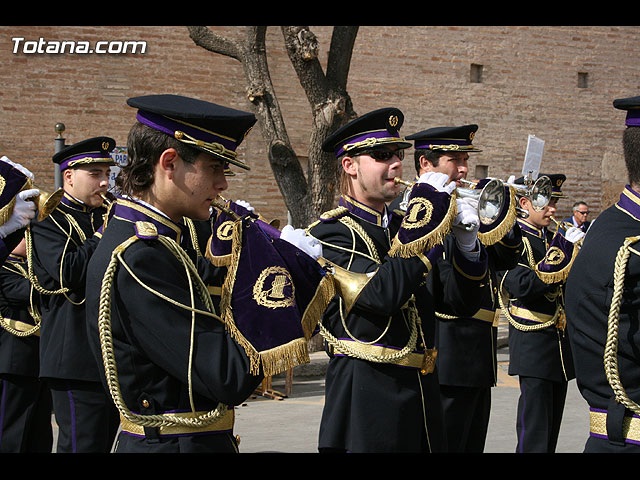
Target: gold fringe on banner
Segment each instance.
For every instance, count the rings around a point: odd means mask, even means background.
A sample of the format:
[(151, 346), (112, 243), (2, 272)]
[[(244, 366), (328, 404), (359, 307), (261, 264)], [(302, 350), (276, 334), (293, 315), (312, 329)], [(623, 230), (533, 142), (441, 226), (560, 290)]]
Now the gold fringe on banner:
[(546, 258), (537, 264), (536, 264), (534, 269), (540, 280), (547, 284), (551, 284), (566, 281), (571, 269), (573, 263), (579, 252), (579, 248), (574, 244), (572, 253), (571, 258), (566, 266), (559, 270), (555, 272), (543, 272), (539, 270), (539, 266)]
[(231, 264), (232, 258), (230, 254), (219, 256), (215, 256), (211, 253), (210, 246), (210, 242), (207, 243), (207, 249), (205, 253), (205, 257), (216, 267), (227, 267)]
[(240, 345), (244, 349), (250, 360), (250, 372), (254, 375), (258, 375), (260, 370), (260, 360), (258, 352), (254, 348), (241, 333), (236, 326), (232, 315), (231, 302), (233, 288), (235, 281), (242, 243), (242, 220), (239, 220), (234, 223), (232, 234), (232, 247), (230, 255), (231, 260), (226, 277), (222, 287), (222, 291), (220, 303), (220, 310), (223, 321), (227, 330), (231, 335)]
[(448, 210), (439, 225), (420, 238), (405, 244), (402, 244), (396, 235), (393, 240), (391, 249), (389, 251), (388, 256), (395, 257), (409, 258), (425, 252), (438, 245), (442, 244), (445, 238), (450, 232), (457, 213), (457, 205), (455, 196), (451, 195), (450, 201)]
[(491, 230), (487, 232), (478, 232), (478, 238), (486, 247), (494, 244), (503, 238), (511, 229), (514, 225), (517, 217), (516, 210), (516, 199), (515, 190), (513, 187), (509, 187), (509, 202), (508, 211), (503, 220)]

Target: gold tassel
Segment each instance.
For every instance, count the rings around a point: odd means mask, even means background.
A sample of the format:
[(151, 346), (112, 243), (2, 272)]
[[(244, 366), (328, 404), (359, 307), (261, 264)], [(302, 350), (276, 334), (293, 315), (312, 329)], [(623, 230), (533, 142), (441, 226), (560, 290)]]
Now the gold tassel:
[(231, 262), (231, 255), (215, 256), (211, 255), (208, 246), (207, 250), (206, 257), (212, 264), (217, 267), (228, 267)]
[(310, 338), (317, 325), (321, 320), (322, 316), (328, 305), (335, 295), (336, 291), (335, 285), (332, 278), (328, 274), (323, 277), (318, 286), (312, 300), (306, 308), (301, 321), (304, 334), (307, 342)]
[(236, 221), (233, 227), (232, 234), (232, 250), (230, 256), (231, 260), (225, 280), (223, 283), (220, 304), (220, 312), (226, 329), (235, 341), (245, 350), (250, 362), (250, 373), (254, 375), (258, 375), (260, 370), (260, 359), (258, 354), (254, 347), (249, 343), (239, 330), (236, 325), (233, 318), (231, 306), (231, 296), (236, 277), (238, 263), (241, 249), (242, 227), (242, 221)]
[(264, 375), (268, 377), (276, 375), (299, 365), (310, 363), (307, 340), (303, 338), (299, 338), (291, 341), (287, 344), (278, 346), (265, 351), (259, 352), (260, 359), (263, 369)]

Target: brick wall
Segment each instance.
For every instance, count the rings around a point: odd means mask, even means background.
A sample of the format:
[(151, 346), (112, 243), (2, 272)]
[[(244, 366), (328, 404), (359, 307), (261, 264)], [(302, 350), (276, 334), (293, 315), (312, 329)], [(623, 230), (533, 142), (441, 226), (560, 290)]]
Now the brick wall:
[[(639, 27), (485, 26), (360, 27), (347, 86), (358, 113), (385, 106), (398, 106), (405, 114), (404, 135), (432, 126), (476, 123), (480, 127), (474, 142), (484, 150), (471, 156), (470, 172), (478, 165), (487, 165), (489, 175), (504, 178), (520, 174), (528, 133), (546, 141), (541, 170), (568, 176), (564, 189), (571, 198), (560, 203), (560, 215), (568, 214), (573, 200), (586, 200), (595, 214), (614, 202), (626, 181), (620, 139), (625, 115), (611, 106), (614, 98), (640, 94)], [(242, 68), (235, 60), (212, 54), (192, 44), (185, 27), (123, 26), (96, 27), (86, 26), (1, 26), (0, 31), (0, 61), (3, 66), (0, 106), (5, 133), (0, 140), (0, 153), (28, 166), (36, 175), (37, 183), (46, 190), (53, 187), (54, 124), (64, 122), (66, 143), (73, 143), (91, 136), (109, 135), (123, 146), (136, 112), (124, 103), (128, 97), (152, 93), (173, 93), (197, 97), (248, 111)], [(286, 209), (269, 167), (258, 125), (238, 151), (253, 170), (230, 179), (229, 198), (244, 198), (266, 217), (286, 220)], [(268, 34), (271, 74), (292, 140), (299, 155), (305, 158), (311, 122), (310, 108), (285, 53), (280, 32), (275, 26)], [(13, 53), (15, 36), (30, 41), (90, 41), (138, 40), (147, 42), (146, 54), (110, 55), (31, 54)], [(323, 63), (330, 38), (330, 27), (311, 27), (319, 40)], [(482, 66), (482, 82), (471, 83), (471, 64)], [(220, 34), (239, 35), (236, 27), (214, 27)], [(578, 88), (578, 73), (587, 73), (587, 88)], [(405, 176), (412, 176), (412, 161), (407, 161)]]

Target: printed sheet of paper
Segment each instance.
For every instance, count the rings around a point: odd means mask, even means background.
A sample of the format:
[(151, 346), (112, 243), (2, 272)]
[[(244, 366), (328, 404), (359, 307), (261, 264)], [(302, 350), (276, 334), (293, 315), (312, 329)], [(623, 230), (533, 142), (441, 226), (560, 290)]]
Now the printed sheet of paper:
[(528, 137), (527, 148), (523, 164), (522, 175), (525, 176), (529, 173), (532, 180), (536, 180), (540, 172), (541, 161), (545, 142), (534, 135), (529, 134)]

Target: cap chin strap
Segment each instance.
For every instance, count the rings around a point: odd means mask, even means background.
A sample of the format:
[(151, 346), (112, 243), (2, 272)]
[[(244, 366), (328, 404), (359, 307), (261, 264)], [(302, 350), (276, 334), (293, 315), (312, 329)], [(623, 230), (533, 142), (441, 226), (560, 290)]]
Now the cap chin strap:
[(174, 134), (174, 137), (181, 142), (202, 148), (214, 154), (222, 156), (227, 159), (236, 161), (237, 156), (236, 152), (228, 149), (219, 143), (213, 142), (207, 142), (195, 138), (182, 131), (177, 130)]

